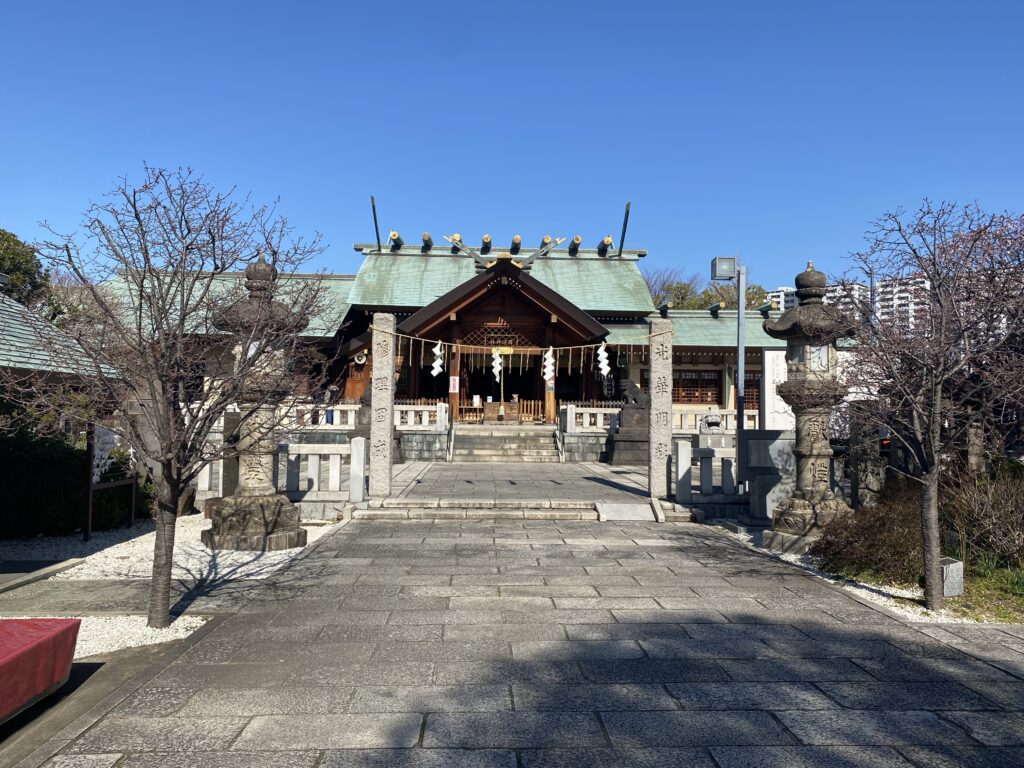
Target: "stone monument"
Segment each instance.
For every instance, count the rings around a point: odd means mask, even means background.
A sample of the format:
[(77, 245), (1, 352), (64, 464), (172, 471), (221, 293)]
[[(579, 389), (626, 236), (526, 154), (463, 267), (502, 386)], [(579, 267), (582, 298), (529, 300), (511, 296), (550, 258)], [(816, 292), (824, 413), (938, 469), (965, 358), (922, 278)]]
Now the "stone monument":
[(820, 534), (820, 527), (841, 516), (852, 513), (850, 507), (832, 491), (830, 479), (832, 452), (827, 430), (830, 411), (843, 400), (846, 391), (837, 378), (838, 357), (836, 339), (853, 335), (855, 325), (839, 308), (822, 303), (826, 288), (826, 277), (809, 262), (806, 270), (795, 277), (799, 306), (786, 310), (779, 318), (763, 321), (765, 333), (787, 342), (787, 380), (778, 386), (778, 394), (793, 410), (796, 422), (796, 442), (793, 452), (796, 459), (796, 486), (793, 494), (774, 507), (771, 530), (763, 533), (763, 545), (772, 550), (799, 553), (805, 552)]
[[(278, 399), (285, 394), (284, 359), (280, 353), (270, 351), (251, 371), (246, 393), (253, 395), (248, 405), (243, 401), (240, 405), (242, 412), (251, 411), (251, 415), (243, 420), (240, 427), (238, 485), (234, 495), (210, 503), (212, 527), (201, 532), (202, 543), (211, 549), (257, 551), (270, 551), (305, 546), (308, 533), (299, 526), (299, 508), (277, 491), (274, 482), (274, 467), (277, 457), (275, 433)], [(307, 321), (295, 315), (284, 303), (272, 299), (272, 289), (278, 273), (261, 254), (256, 262), (249, 264), (245, 273), (248, 296), (236, 302), (214, 319), (216, 327), (244, 338), (256, 327), (270, 327), (281, 332), (302, 330)], [(238, 346), (234, 352), (238, 359), (248, 351)]]
[(369, 456), (369, 494), (371, 498), (385, 498), (390, 495), (392, 475), (394, 424), (395, 361), (394, 357), (396, 320), (394, 314), (376, 313), (372, 316), (372, 370), (370, 386), (371, 390), (371, 410)]

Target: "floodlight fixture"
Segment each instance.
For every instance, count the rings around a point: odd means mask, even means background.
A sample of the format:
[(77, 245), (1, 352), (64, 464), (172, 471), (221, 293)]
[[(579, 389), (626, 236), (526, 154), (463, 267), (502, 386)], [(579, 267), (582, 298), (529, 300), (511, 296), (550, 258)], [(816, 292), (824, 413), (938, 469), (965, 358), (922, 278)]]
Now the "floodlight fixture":
[(731, 256), (719, 256), (712, 259), (712, 270), (711, 279), (714, 281), (724, 281), (736, 279), (738, 274), (738, 261), (737, 257)]

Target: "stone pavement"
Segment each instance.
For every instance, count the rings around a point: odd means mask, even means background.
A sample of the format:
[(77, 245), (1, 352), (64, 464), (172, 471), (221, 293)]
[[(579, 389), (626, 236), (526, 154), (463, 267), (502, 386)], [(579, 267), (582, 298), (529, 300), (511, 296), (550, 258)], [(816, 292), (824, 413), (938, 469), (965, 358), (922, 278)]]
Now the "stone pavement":
[(106, 715), (50, 743), (61, 750), (45, 766), (331, 767), (482, 768), (754, 766), (1024, 766), (1024, 626), (909, 625), (703, 526), (683, 524), (460, 520), (352, 522), (337, 531), (281, 575), (238, 596), (245, 601), (202, 638), (119, 699)]
[(397, 465), (393, 485), (397, 497), (416, 499), (430, 498), (463, 499), (506, 499), (634, 502), (648, 497), (646, 468), (612, 466), (598, 463), (534, 464), (435, 463), (412, 462), (406, 465)]

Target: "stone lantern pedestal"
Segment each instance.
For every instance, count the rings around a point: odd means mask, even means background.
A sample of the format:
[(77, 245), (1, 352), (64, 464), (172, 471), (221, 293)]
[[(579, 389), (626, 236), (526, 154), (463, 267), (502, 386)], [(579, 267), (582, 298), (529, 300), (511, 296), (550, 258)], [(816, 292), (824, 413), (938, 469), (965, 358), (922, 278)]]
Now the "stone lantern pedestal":
[(793, 409), (796, 420), (796, 444), (793, 451), (797, 462), (796, 488), (791, 496), (783, 500), (774, 508), (771, 530), (763, 532), (762, 544), (778, 552), (804, 553), (819, 535), (821, 527), (853, 511), (842, 498), (837, 498), (831, 487), (831, 470), (832, 452), (827, 429), (830, 412), (844, 399), (845, 390), (837, 378), (838, 356), (835, 342), (838, 338), (852, 335), (854, 326), (848, 317), (835, 307), (823, 304), (826, 284), (825, 276), (809, 262), (807, 270), (796, 277), (799, 306), (787, 310), (777, 319), (764, 321), (764, 329), (770, 336), (787, 340), (787, 381), (778, 387), (779, 396)]
[[(258, 371), (251, 371), (250, 406), (241, 406), (244, 411), (252, 410), (251, 415), (242, 421), (239, 445), (239, 479), (235, 495), (214, 501), (211, 511), (212, 527), (201, 532), (201, 541), (212, 550), (272, 551), (305, 546), (308, 532), (300, 526), (300, 509), (277, 491), (274, 481), (274, 467), (277, 455), (275, 433), (277, 417), (276, 399), (284, 393), (279, 390), (285, 361), (278, 353), (269, 352)], [(246, 286), (250, 294), (233, 305), (217, 319), (217, 326), (223, 330), (242, 335), (261, 325), (277, 331), (300, 330), (306, 324), (282, 303), (272, 300), (270, 291), (277, 272), (262, 256), (246, 269)], [(245, 350), (237, 349), (236, 355), (245, 355)]]

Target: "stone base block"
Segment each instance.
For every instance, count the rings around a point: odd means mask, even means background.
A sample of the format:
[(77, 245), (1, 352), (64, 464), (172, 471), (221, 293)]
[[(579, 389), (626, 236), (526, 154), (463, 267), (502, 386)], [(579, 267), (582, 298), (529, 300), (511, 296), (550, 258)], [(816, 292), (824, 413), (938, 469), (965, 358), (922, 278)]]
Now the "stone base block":
[(765, 530), (762, 534), (762, 547), (773, 551), (791, 554), (805, 554), (818, 537), (796, 535), (769, 530)]
[(206, 546), (216, 550), (273, 551), (305, 546), (308, 534), (299, 525), (300, 509), (282, 495), (270, 494), (262, 496), (234, 496), (223, 498), (211, 506), (211, 528), (201, 533), (201, 539)]
[(273, 533), (268, 535), (254, 534), (214, 534), (212, 529), (208, 529), (201, 532), (201, 539), (204, 545), (214, 550), (257, 551), (276, 551), (306, 546), (308, 532), (300, 527), (298, 530)]

